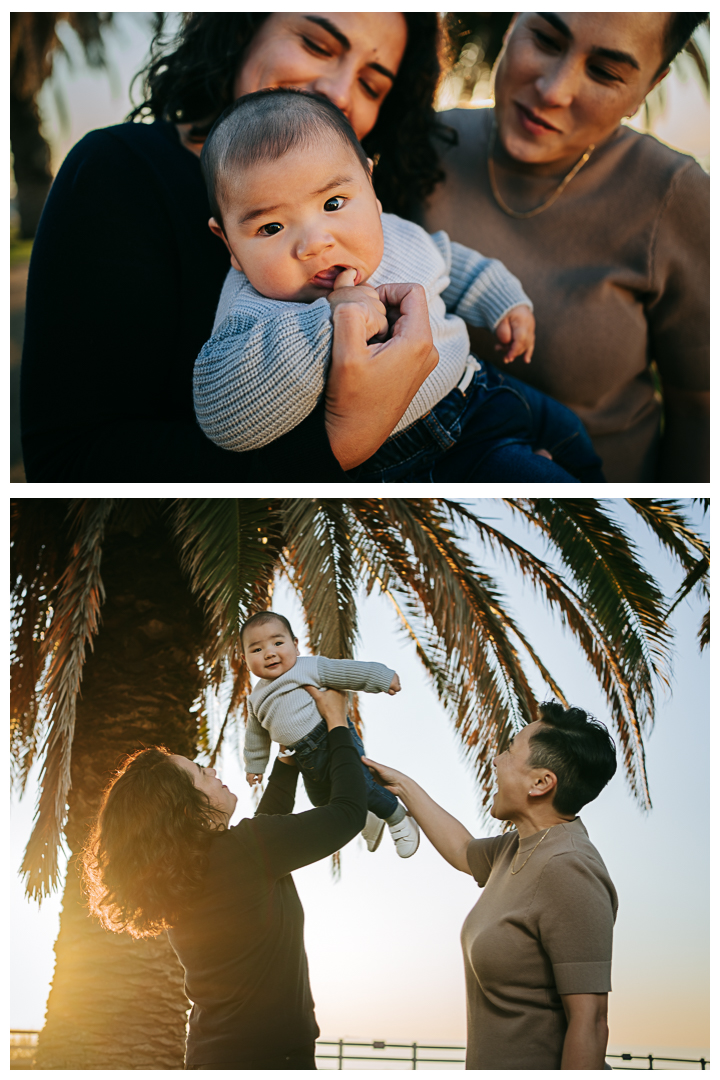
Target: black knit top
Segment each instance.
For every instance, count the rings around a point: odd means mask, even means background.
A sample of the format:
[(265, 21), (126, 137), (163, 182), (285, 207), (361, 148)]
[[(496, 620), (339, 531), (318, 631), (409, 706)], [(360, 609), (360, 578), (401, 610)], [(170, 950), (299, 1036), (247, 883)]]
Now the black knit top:
[(315, 1018), (303, 938), (304, 915), (290, 872), (334, 853), (360, 831), (366, 820), (366, 795), (360, 759), (346, 728), (336, 728), (329, 732), (331, 796), (329, 804), (300, 814), (292, 814), (298, 770), (277, 760), (255, 817), (215, 835), (200, 896), (167, 936), (184, 967), (186, 992), (192, 1003), (185, 1065), (190, 1069), (205, 1065), (249, 1068), (258, 1057), (279, 1056), (313, 1043), (319, 1032)]
[(157, 121), (151, 124), (128, 123), (89, 133), (69, 153), (52, 186), (34, 244), (29, 273), (21, 383), (22, 436), (27, 481), (211, 482), (342, 481), (346, 478), (330, 448), (324, 425), (323, 400), (298, 427), (260, 450), (240, 454), (224, 450), (211, 443), (196, 425), (191, 392), (194, 359), (211, 333), (215, 311), (229, 263), (226, 247), (208, 230), (209, 207), (198, 158), (182, 146), (173, 124)]

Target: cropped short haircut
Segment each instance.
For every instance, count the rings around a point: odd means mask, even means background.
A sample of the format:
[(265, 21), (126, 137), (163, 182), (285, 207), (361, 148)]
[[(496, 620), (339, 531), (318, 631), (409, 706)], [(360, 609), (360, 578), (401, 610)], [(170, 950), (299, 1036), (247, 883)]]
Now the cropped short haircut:
[(673, 60), (685, 46), (694, 32), (708, 17), (708, 13), (671, 13), (666, 26), (663, 47), (664, 58), (659, 70), (661, 71), (668, 67)]
[(565, 708), (556, 701), (540, 704), (540, 719), (545, 726), (530, 738), (530, 752), (528, 763), (532, 768), (547, 768), (557, 776), (557, 786), (553, 801), (554, 808), (561, 814), (577, 814), (582, 807), (596, 798), (615, 773), (617, 765), (615, 744), (605, 725), (577, 707)]
[(297, 640), (296, 636), (287, 618), (283, 615), (270, 610), (265, 610), (254, 614), (248, 618), (241, 628), (240, 635), (241, 642), (244, 650), (244, 635), (249, 628), (256, 625), (262, 625), (273, 620), (278, 620), (286, 627), (293, 641)]
[(308, 146), (330, 138), (344, 142), (354, 152), (369, 178), (371, 174), (367, 156), (347, 118), (331, 101), (321, 95), (294, 88), (269, 88), (242, 96), (224, 111), (213, 126), (202, 150), (201, 164), (213, 216), (222, 225), (222, 204), (226, 201), (229, 182), (235, 180), (240, 172), (257, 164), (277, 160), (290, 151)]

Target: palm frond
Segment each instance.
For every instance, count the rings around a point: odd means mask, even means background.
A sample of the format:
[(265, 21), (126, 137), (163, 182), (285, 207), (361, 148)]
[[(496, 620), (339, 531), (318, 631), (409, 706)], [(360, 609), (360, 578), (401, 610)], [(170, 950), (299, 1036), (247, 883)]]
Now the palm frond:
[[(637, 710), (633, 687), (627, 671), (591, 607), (570, 585), (545, 562), (460, 504), (449, 500), (442, 500), (452, 519), (469, 523), (478, 539), (492, 551), (506, 558), (538, 591), (550, 609), (571, 632), (591, 667), (605, 695), (622, 750), (625, 775), (631, 790), (644, 807), (651, 806), (644, 763), (645, 759), (640, 719)], [(546, 680), (560, 700), (564, 700), (562, 691), (544, 674)]]
[(270, 588), (281, 544), (279, 515), (272, 503), (262, 499), (177, 499), (171, 508), (175, 532), (180, 546), (181, 563), (190, 580), (190, 587), (205, 608), (208, 627), (207, 666), (219, 676), (222, 669), (215, 665), (232, 653), (240, 654), (239, 632), (243, 622), (257, 604), (258, 596)]
[(700, 631), (698, 636), (700, 649), (701, 651), (710, 645), (710, 610), (709, 606), (702, 620)]
[[(675, 556), (686, 571), (691, 571), (698, 555), (709, 560), (709, 544), (700, 537), (689, 522), (680, 500), (643, 499), (628, 499), (627, 503), (641, 518), (655, 535), (657, 539), (671, 554)], [(709, 500), (697, 500), (702, 503)]]
[(478, 568), (458, 544), (446, 521), (428, 500), (387, 500), (376, 507), (373, 500), (350, 500), (365, 536), (362, 553), (365, 567), (396, 599), (420, 644), (419, 654), (433, 680), (442, 703), (451, 709), (458, 734), (466, 747), (476, 747), (475, 764), (486, 803), (493, 785), (492, 760), (498, 747), (524, 722), (537, 718), (537, 705), (515, 647), (524, 641), (495, 582)]
[(664, 592), (641, 562), (634, 544), (607, 508), (592, 499), (505, 500), (509, 505), (542, 530), (552, 544), (556, 554), (573, 575), (578, 590), (617, 654), (633, 689), (641, 717), (651, 723), (654, 713), (653, 674), (668, 686), (670, 677), (670, 633), (665, 620)]
[(351, 527), (343, 500), (308, 499), (285, 500), (283, 511), (284, 525), (284, 571), (301, 598), (305, 614), (312, 652), (334, 658), (345, 659), (353, 656), (357, 635), (357, 612), (355, 598), (357, 572), (353, 551), (354, 546)]
[(53, 593), (57, 579), (57, 562), (64, 539), (64, 521), (66, 500), (30, 499), (11, 501), (11, 677), (10, 694), (11, 716), (11, 763), (13, 786), (22, 794), (39, 745), (42, 741), (45, 726), (39, 712), (38, 690), (43, 664), (41, 657), (43, 642), (49, 625)]
[(74, 518), (72, 528), (75, 538), (68, 563), (58, 583), (55, 608), (44, 646), (49, 666), (44, 682), (43, 699), (48, 721), (48, 733), (44, 748), (45, 758), (41, 775), (37, 819), (25, 853), (22, 870), (25, 875), (27, 893), (40, 901), (57, 883), (58, 870), (57, 857), (65, 821), (67, 798), (71, 783), (71, 756), (75, 722), (77, 696), (81, 682), (86, 646), (97, 632), (100, 608), (104, 599), (104, 590), (100, 573), (103, 539), (107, 521), (115, 503), (113, 499), (73, 500), (70, 511)]

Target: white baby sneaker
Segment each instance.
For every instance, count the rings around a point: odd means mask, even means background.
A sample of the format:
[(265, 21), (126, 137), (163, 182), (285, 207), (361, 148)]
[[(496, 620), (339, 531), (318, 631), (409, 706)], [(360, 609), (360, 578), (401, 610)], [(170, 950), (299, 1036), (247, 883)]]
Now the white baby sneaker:
[(387, 825), (396, 847), (397, 854), (403, 858), (408, 858), (415, 853), (419, 845), (420, 832), (415, 820), (407, 813), (400, 822), (394, 825)]
[(366, 824), (361, 833), (362, 836), (366, 842), (368, 850), (372, 852), (377, 849), (381, 841), (385, 824), (385, 821), (376, 816), (372, 811), (368, 811)]

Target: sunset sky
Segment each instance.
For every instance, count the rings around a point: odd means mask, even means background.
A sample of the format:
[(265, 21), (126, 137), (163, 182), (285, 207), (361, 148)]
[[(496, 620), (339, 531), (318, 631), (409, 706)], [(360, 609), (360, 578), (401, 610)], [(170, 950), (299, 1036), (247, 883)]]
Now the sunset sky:
[[(653, 810), (645, 815), (631, 799), (620, 773), (581, 817), (607, 865), (619, 894), (610, 1013), (610, 1048), (657, 1053), (684, 1050), (690, 1056), (708, 1051), (709, 795), (708, 655), (699, 656), (695, 639), (703, 608), (691, 601), (671, 616), (677, 635), (672, 696), (659, 694), (657, 721), (646, 747)], [(332, 882), (329, 859), (294, 874), (305, 909), (307, 950), (319, 1024), (324, 1038), (361, 1036), (372, 1040), (465, 1041), (464, 989), (459, 934), (464, 917), (479, 896), (474, 882), (445, 863), (425, 839), (413, 859), (399, 860), (386, 836), (376, 854), (368, 853), (358, 838), (343, 851), (341, 881)], [(498, 826), (481, 821), (472, 773), (410, 645), (403, 640), (389, 605), (376, 596), (361, 604), (361, 659), (379, 659), (399, 671), (404, 691), (396, 697), (363, 695), (368, 754), (411, 775), (477, 836), (493, 834)], [(19, 882), (12, 893), (13, 956), (12, 1027), (41, 1027), (59, 909), (57, 897), (45, 903), (40, 913), (23, 899)], [(608, 720), (601, 694), (577, 648), (511, 571), (495, 568), (519, 621), (572, 702)], [(638, 521), (632, 533), (669, 597), (681, 576)], [(507, 527), (511, 535), (543, 556), (545, 546), (493, 499), (473, 500), (475, 509)], [(238, 758), (228, 752), (218, 772), (239, 797), (235, 820), (254, 811)], [(12, 863), (17, 867), (30, 830), (34, 791), (13, 812)], [(281, 586), (273, 605), (291, 618), (302, 640), (302, 620), (293, 598)], [(473, 545), (478, 562), (487, 569), (495, 563)], [(614, 506), (626, 521), (632, 518), (619, 499)], [(708, 523), (695, 514), (704, 534)], [(536, 693), (543, 698), (543, 686), (534, 682)], [(303, 793), (296, 808), (308, 807)]]

